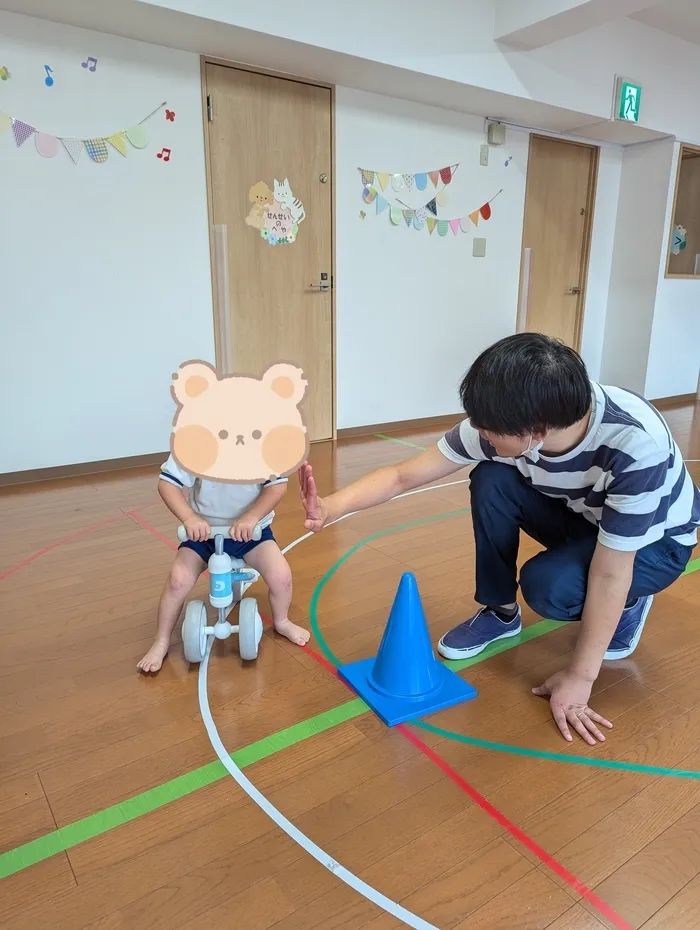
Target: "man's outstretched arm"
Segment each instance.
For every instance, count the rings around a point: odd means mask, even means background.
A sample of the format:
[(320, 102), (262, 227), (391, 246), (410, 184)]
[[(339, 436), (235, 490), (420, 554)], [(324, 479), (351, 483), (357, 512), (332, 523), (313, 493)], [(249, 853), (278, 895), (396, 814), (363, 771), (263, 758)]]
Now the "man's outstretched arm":
[(453, 474), (466, 466), (449, 460), (437, 447), (433, 446), (420, 454), (396, 465), (384, 467), (370, 473), (357, 481), (325, 498), (318, 497), (311, 466), (305, 463), (299, 471), (300, 495), (306, 514), (305, 529), (317, 532), (330, 523), (349, 513), (370, 508), (387, 501), (401, 494)]

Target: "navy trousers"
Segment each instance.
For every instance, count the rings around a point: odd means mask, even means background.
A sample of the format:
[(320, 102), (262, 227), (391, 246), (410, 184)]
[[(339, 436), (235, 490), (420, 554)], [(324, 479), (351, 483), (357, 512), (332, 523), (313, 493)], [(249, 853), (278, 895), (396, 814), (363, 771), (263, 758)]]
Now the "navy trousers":
[[(516, 602), (518, 588), (517, 559), (521, 529), (546, 549), (524, 564), (520, 572), (519, 585), (525, 602), (540, 616), (556, 620), (580, 620), (586, 595), (589, 568), (597, 542), (598, 528), (582, 516), (569, 510), (563, 501), (550, 498), (533, 489), (514, 467), (500, 463), (487, 462), (478, 464), (471, 474), (472, 513), (476, 547), (476, 601), (482, 605), (499, 606)], [(639, 597), (656, 594), (671, 585), (683, 573), (693, 549), (663, 538), (637, 552), (628, 603)]]

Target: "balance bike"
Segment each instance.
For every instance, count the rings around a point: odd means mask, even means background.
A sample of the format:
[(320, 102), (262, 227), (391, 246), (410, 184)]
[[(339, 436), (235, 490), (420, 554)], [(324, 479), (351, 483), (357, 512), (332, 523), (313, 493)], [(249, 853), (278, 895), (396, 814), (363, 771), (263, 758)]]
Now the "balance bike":
[[(259, 577), (259, 573), (248, 567), (243, 559), (233, 558), (224, 552), (224, 540), (230, 537), (230, 527), (216, 526), (210, 528), (210, 538), (215, 539), (215, 550), (208, 562), (209, 579), (209, 601), (217, 610), (217, 622), (213, 627), (207, 624), (206, 604), (201, 600), (190, 601), (186, 608), (182, 631), (185, 658), (191, 663), (200, 663), (206, 654), (207, 637), (211, 635), (220, 640), (228, 639), (232, 633), (238, 633), (240, 657), (245, 661), (256, 660), (263, 630), (263, 626), (255, 597), (243, 598), (243, 594)], [(240, 602), (238, 625), (233, 625), (226, 619), (236, 602)], [(178, 538), (182, 543), (188, 539), (186, 528), (181, 525), (178, 529)], [(251, 537), (256, 541), (261, 538), (261, 528), (256, 526)]]

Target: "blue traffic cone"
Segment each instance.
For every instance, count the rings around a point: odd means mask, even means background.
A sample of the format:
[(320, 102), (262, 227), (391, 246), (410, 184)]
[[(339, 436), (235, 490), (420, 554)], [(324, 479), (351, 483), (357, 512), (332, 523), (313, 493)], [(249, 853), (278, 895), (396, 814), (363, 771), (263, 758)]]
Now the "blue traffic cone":
[(415, 576), (411, 573), (403, 573), (376, 658), (370, 658), (339, 667), (338, 672), (341, 678), (354, 689), (389, 727), (429, 714), (475, 697), (477, 692), (474, 688), (437, 660), (433, 651)]

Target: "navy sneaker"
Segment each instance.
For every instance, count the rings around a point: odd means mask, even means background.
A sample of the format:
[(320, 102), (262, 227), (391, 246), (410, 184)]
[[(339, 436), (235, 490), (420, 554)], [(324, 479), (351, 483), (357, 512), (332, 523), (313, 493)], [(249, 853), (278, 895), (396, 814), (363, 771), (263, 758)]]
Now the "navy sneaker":
[(438, 651), (444, 657), (450, 660), (458, 660), (471, 657), (480, 653), (491, 643), (503, 639), (518, 636), (521, 631), (521, 611), (519, 606), (513, 619), (508, 622), (501, 620), (489, 607), (484, 607), (477, 612), (475, 616), (452, 629), (439, 640)]
[(640, 597), (633, 605), (623, 611), (622, 617), (604, 657), (607, 661), (626, 658), (634, 652), (638, 644), (649, 612), (653, 602), (653, 596)]

